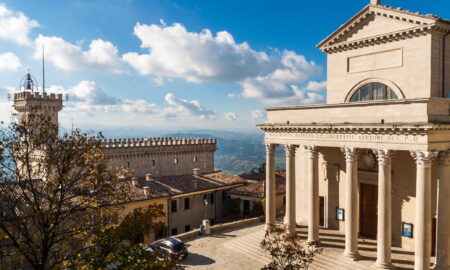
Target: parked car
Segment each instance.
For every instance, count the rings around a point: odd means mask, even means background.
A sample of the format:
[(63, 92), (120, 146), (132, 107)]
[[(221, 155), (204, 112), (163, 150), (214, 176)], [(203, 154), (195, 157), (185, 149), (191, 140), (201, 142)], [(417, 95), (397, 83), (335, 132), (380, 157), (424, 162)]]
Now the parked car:
[(188, 251), (187, 247), (184, 242), (183, 243), (180, 239), (174, 238), (166, 238), (154, 242), (146, 249), (152, 252), (159, 252), (162, 256), (171, 258), (182, 259), (186, 258), (188, 255)]

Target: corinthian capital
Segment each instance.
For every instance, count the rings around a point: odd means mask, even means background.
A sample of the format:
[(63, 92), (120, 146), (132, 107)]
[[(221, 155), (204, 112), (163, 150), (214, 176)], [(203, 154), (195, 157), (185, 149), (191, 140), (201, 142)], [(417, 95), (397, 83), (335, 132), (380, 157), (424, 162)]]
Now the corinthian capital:
[(298, 146), (296, 145), (290, 144), (286, 144), (284, 145), (283, 146), (284, 150), (285, 148), (286, 156), (295, 156), (295, 151)]
[(346, 162), (355, 162), (357, 161), (358, 149), (353, 147), (342, 147), (341, 150), (344, 154)]
[(308, 154), (309, 158), (317, 158), (318, 156), (318, 147), (317, 147), (314, 145), (302, 145), (302, 149), (303, 147), (304, 152)]
[(265, 143), (265, 148), (266, 154), (268, 154), (273, 155), (277, 146), (277, 144)]
[(377, 156), (378, 164), (381, 165), (386, 165), (391, 163), (392, 151), (387, 149), (373, 149), (374, 154)]
[(431, 162), (438, 156), (438, 151), (423, 151), (417, 150), (419, 151), (410, 151), (410, 152), (412, 156), (415, 160), (417, 165), (422, 166), (429, 167), (431, 166)]

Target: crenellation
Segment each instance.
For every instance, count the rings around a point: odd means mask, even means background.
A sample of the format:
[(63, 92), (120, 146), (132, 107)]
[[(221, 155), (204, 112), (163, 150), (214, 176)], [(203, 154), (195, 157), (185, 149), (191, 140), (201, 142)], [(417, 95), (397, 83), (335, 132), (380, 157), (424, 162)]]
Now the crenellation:
[(133, 170), (133, 174), (137, 176), (143, 176), (150, 173), (156, 176), (190, 174), (193, 168), (200, 168), (202, 172), (210, 172), (214, 170), (214, 154), (216, 150), (216, 144), (217, 140), (214, 138), (192, 138), (170, 137), (157, 137), (153, 138), (126, 138), (110, 139), (102, 141), (109, 164), (113, 167), (127, 167)]

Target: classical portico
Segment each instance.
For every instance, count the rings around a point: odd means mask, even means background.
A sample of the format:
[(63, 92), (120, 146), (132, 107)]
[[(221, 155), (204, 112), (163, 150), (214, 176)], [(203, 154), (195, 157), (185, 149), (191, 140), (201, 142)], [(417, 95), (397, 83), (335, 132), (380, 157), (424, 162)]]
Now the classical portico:
[[(450, 58), (449, 22), (440, 18), (383, 6), (377, 0), (372, 2), (317, 46), (328, 55), (327, 104), (267, 108), (267, 120), (259, 127), (264, 131), (267, 154), (266, 167), (266, 216), (267, 224), (275, 224), (274, 199), (275, 148), (282, 145), (286, 154), (286, 223), (289, 233), (295, 233), (295, 225), (304, 225), (308, 227), (307, 241), (320, 243), (319, 226), (338, 230), (345, 234), (345, 249), (342, 255), (353, 260), (359, 260), (358, 237), (377, 239), (377, 255), (375, 266), (382, 269), (392, 269), (391, 249), (393, 245), (415, 252), (415, 269), (430, 269), (432, 253), (436, 256), (434, 269), (450, 269), (450, 184), (446, 178), (450, 178), (450, 101), (447, 97), (450, 87), (450, 76), (446, 73), (440, 73)], [(430, 78), (421, 75), (435, 72)], [(432, 55), (441, 55), (441, 62)], [(446, 40), (449, 46), (442, 47)], [(434, 43), (438, 38), (442, 43)]]

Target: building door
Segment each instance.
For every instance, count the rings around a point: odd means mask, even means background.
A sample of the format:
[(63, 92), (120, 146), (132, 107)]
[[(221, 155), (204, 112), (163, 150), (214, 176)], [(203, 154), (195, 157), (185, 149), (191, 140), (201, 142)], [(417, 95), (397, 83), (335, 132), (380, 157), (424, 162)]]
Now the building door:
[(360, 235), (367, 238), (376, 239), (377, 233), (377, 209), (378, 189), (377, 185), (365, 184), (361, 184), (360, 189)]
[(250, 211), (250, 201), (248, 200), (243, 200), (243, 212), (244, 216), (245, 216), (249, 215)]

